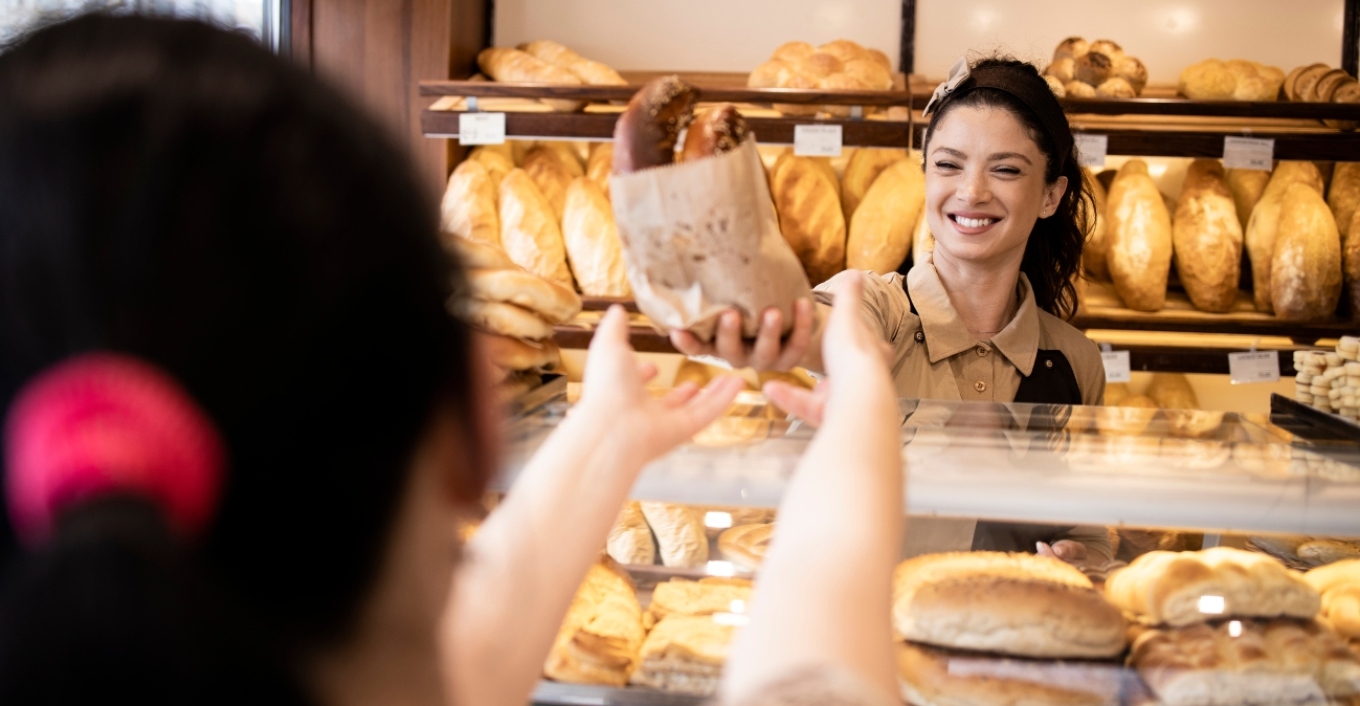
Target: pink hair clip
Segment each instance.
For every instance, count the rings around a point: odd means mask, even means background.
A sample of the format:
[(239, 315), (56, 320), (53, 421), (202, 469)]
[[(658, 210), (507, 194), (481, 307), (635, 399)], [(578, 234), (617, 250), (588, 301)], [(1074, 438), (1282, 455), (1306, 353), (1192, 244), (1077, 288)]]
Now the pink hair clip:
[(8, 511), (19, 536), (28, 546), (39, 546), (50, 537), (61, 511), (100, 496), (123, 493), (149, 499), (162, 509), (171, 528), (184, 537), (198, 536), (211, 522), (222, 482), (225, 449), (211, 420), (170, 376), (132, 357), (104, 353), (78, 355), (43, 372), (28, 383), (15, 398), (6, 425)]

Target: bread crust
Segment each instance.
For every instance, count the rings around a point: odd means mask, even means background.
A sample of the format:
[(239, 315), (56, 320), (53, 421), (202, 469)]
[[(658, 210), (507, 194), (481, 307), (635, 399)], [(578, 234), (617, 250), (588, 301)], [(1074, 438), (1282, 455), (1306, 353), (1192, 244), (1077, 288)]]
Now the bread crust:
[[(480, 52), (477, 57), (477, 63), (482, 72), (497, 82), (524, 83), (540, 83), (560, 85), (583, 85), (581, 79), (569, 71), (542, 60), (526, 52), (514, 48), (492, 47)], [(573, 112), (581, 109), (585, 103), (581, 101), (558, 99), (545, 99), (541, 101), (558, 112)]]
[(758, 523), (735, 526), (723, 532), (718, 539), (718, 549), (724, 558), (745, 569), (755, 571), (760, 567), (773, 535), (774, 523)]
[(696, 95), (694, 89), (674, 74), (653, 79), (635, 94), (616, 124), (614, 134), (613, 173), (628, 174), (645, 169), (672, 163), (676, 157), (674, 153), (680, 132), (691, 122)]
[(650, 565), (654, 563), (656, 558), (656, 546), (650, 528), (643, 516), (639, 502), (629, 501), (624, 506), (609, 533), (606, 543), (606, 551), (609, 556), (621, 564)]
[(1050, 706), (1115, 706), (1119, 704), (1123, 676), (1121, 666), (1111, 663), (1056, 662), (1024, 660), (947, 650), (906, 642), (898, 645), (896, 653), (897, 670), (903, 698), (910, 704), (918, 706), (1015, 706), (1023, 704)]
[[(1223, 547), (1195, 552), (1175, 552), (1155, 551), (1143, 555), (1110, 576), (1105, 585), (1105, 596), (1122, 610), (1146, 624), (1162, 624), (1178, 627), (1222, 618), (1267, 617), (1314, 618), (1321, 603), (1317, 593), (1301, 577), (1267, 555)], [(1204, 595), (1222, 598), (1221, 613), (1211, 601), (1205, 608), (1216, 612), (1201, 612), (1201, 599)]]
[(702, 517), (692, 506), (655, 502), (641, 502), (641, 509), (656, 537), (664, 566), (683, 567), (703, 566), (708, 560), (708, 544)]
[(1327, 319), (1334, 314), (1340, 296), (1342, 283), (1341, 240), (1335, 220), (1318, 190), (1307, 184), (1296, 183), (1290, 185), (1284, 194), (1279, 216), (1278, 233), (1271, 264), (1270, 292), (1273, 311), (1282, 319), (1300, 321)]
[(1158, 311), (1164, 306), (1173, 247), (1171, 217), (1159, 191), (1147, 172), (1146, 164), (1140, 160), (1129, 160), (1118, 172), (1107, 196), (1106, 215), (1106, 236), (1109, 240), (1106, 256), (1107, 265), (1119, 296), (1129, 308), (1139, 311)]
[(517, 371), (533, 370), (550, 372), (560, 367), (561, 363), (560, 350), (553, 341), (529, 342), (497, 334), (487, 334), (483, 339), (484, 349), (494, 365), (504, 370)]
[(911, 251), (913, 229), (924, 211), (925, 183), (920, 164), (911, 159), (901, 159), (882, 170), (869, 188), (850, 221), (850, 227), (846, 247), (846, 266), (850, 269), (868, 270), (881, 274), (895, 272)]
[(1304, 580), (1321, 594), (1322, 604), (1320, 619), (1342, 636), (1351, 640), (1360, 640), (1360, 559), (1346, 559), (1313, 569), (1304, 574)]
[(1173, 220), (1173, 247), (1178, 274), (1193, 304), (1202, 311), (1225, 312), (1230, 310), (1236, 298), (1244, 236), (1224, 170), (1218, 160), (1198, 159), (1190, 165)]
[(1024, 554), (992, 552), (963, 552), (925, 555), (901, 563), (894, 574), (893, 627), (908, 640), (939, 646), (1029, 657), (1111, 657), (1120, 653), (1125, 646), (1125, 622), (1118, 610), (1093, 589), (1089, 580), (1078, 570), (1055, 559)]
[(467, 298), (459, 302), (461, 316), (468, 324), (481, 330), (506, 336), (533, 341), (539, 341), (551, 338), (553, 331), (552, 325), (531, 311), (512, 304)]
[(627, 276), (621, 242), (608, 199), (597, 184), (588, 177), (579, 177), (571, 183), (567, 191), (562, 228), (567, 257), (580, 291), (587, 296), (626, 298), (633, 296)]
[(797, 157), (787, 151), (776, 163), (771, 173), (770, 186), (779, 220), (781, 232), (801, 262), (811, 284), (819, 284), (845, 268), (847, 231), (838, 193), (838, 185), (811, 158)]
[(544, 675), (559, 681), (624, 686), (630, 674), (640, 661), (640, 652), (644, 638), (640, 607), (631, 579), (609, 557), (603, 557), (600, 562), (592, 565), (573, 599), (544, 664)]
[(441, 233), (482, 242), (500, 244), (500, 230), (496, 187), (486, 167), (478, 161), (465, 160), (451, 173), (441, 204)]
[(688, 161), (705, 158), (733, 151), (745, 141), (750, 133), (749, 127), (740, 113), (733, 104), (723, 104), (705, 110), (696, 117), (689, 127), (679, 161)]
[(569, 321), (581, 311), (582, 302), (575, 292), (559, 284), (517, 269), (472, 269), (467, 274), (473, 297), (490, 301), (510, 303), (536, 313), (550, 323), (559, 324)]
[(529, 175), (522, 169), (515, 169), (506, 175), (499, 190), (499, 212), (501, 223), (501, 244), (514, 262), (530, 272), (573, 289), (573, 280), (566, 261), (565, 247), (558, 220), (552, 207)]
[(1272, 173), (1259, 200), (1254, 207), (1245, 232), (1245, 241), (1252, 269), (1254, 302), (1258, 310), (1268, 313), (1274, 312), (1271, 291), (1271, 270), (1278, 232), (1280, 211), (1283, 205), (1285, 191), (1291, 183), (1301, 182), (1313, 185), (1320, 194), (1323, 187), (1322, 175), (1315, 164), (1305, 161), (1280, 161)]

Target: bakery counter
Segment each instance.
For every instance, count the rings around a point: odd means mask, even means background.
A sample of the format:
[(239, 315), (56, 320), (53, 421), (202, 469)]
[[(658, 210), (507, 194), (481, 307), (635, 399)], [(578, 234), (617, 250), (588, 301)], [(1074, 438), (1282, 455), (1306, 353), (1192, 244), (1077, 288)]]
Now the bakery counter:
[[(1257, 416), (1169, 409), (1069, 407), (901, 400), (902, 437), (908, 477), (904, 510), (911, 515), (1054, 523), (1172, 527), (1205, 532), (1251, 532), (1360, 537), (1360, 448), (1355, 441), (1308, 442)], [(648, 467), (633, 490), (636, 499), (703, 505), (774, 507), (814, 431), (780, 414), (757, 392), (744, 393), (733, 410), (681, 448)], [(515, 420), (508, 464), (498, 483), (507, 488), (524, 461), (570, 409), (565, 391)]]

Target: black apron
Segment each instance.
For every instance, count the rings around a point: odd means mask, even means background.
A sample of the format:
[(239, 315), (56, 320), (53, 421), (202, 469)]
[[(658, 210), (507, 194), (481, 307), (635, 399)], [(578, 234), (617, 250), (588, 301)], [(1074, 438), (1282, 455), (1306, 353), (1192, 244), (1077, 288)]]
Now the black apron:
[[(1062, 351), (1039, 349), (1030, 375), (1023, 377), (1013, 402), (1057, 406), (1082, 405), (1081, 391), (1072, 366)], [(1025, 523), (992, 522), (979, 520), (977, 524), (972, 545), (973, 550), (1037, 553), (1036, 542), (1053, 543), (1076, 527)], [(917, 315), (906, 281), (903, 276), (903, 290), (907, 295), (911, 313)]]

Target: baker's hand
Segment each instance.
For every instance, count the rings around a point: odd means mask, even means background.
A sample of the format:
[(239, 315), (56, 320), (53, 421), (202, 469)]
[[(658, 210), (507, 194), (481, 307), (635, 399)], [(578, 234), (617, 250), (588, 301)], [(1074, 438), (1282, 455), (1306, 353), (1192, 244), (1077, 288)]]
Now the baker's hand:
[(859, 313), (863, 289), (863, 275), (856, 272), (849, 275), (837, 293), (835, 303), (822, 340), (822, 357), (829, 379), (822, 381), (811, 391), (784, 382), (772, 381), (764, 384), (763, 391), (778, 407), (814, 425), (821, 426), (828, 403), (834, 399), (842, 399), (846, 407), (855, 408), (859, 403), (853, 398), (857, 395), (879, 393), (893, 388), (889, 366), (890, 348), (870, 330)]
[(742, 339), (742, 314), (732, 309), (720, 315), (712, 343), (705, 343), (687, 331), (675, 330), (670, 333), (671, 343), (681, 352), (689, 356), (706, 355), (721, 358), (736, 368), (750, 367), (759, 370), (787, 371), (801, 362), (808, 350), (815, 324), (816, 310), (811, 300), (801, 299), (794, 303), (792, 328), (786, 339), (780, 334), (783, 329), (783, 316), (779, 310), (770, 307), (763, 314), (755, 341)]
[(619, 449), (630, 462), (644, 464), (668, 452), (697, 433), (728, 409), (745, 384), (740, 378), (733, 376), (717, 377), (701, 390), (692, 383), (681, 384), (659, 399), (648, 393), (646, 383), (658, 373), (654, 365), (637, 362), (628, 339), (629, 330), (627, 314), (620, 305), (610, 307), (597, 329), (590, 345), (584, 373), (581, 398), (576, 408), (577, 416), (587, 419), (588, 423), (610, 425), (610, 443), (620, 444)]
[(1064, 539), (1050, 544), (1043, 542), (1036, 542), (1037, 554), (1041, 556), (1046, 556), (1059, 559), (1067, 563), (1075, 565), (1082, 565), (1087, 557), (1087, 549), (1085, 545), (1074, 540)]

